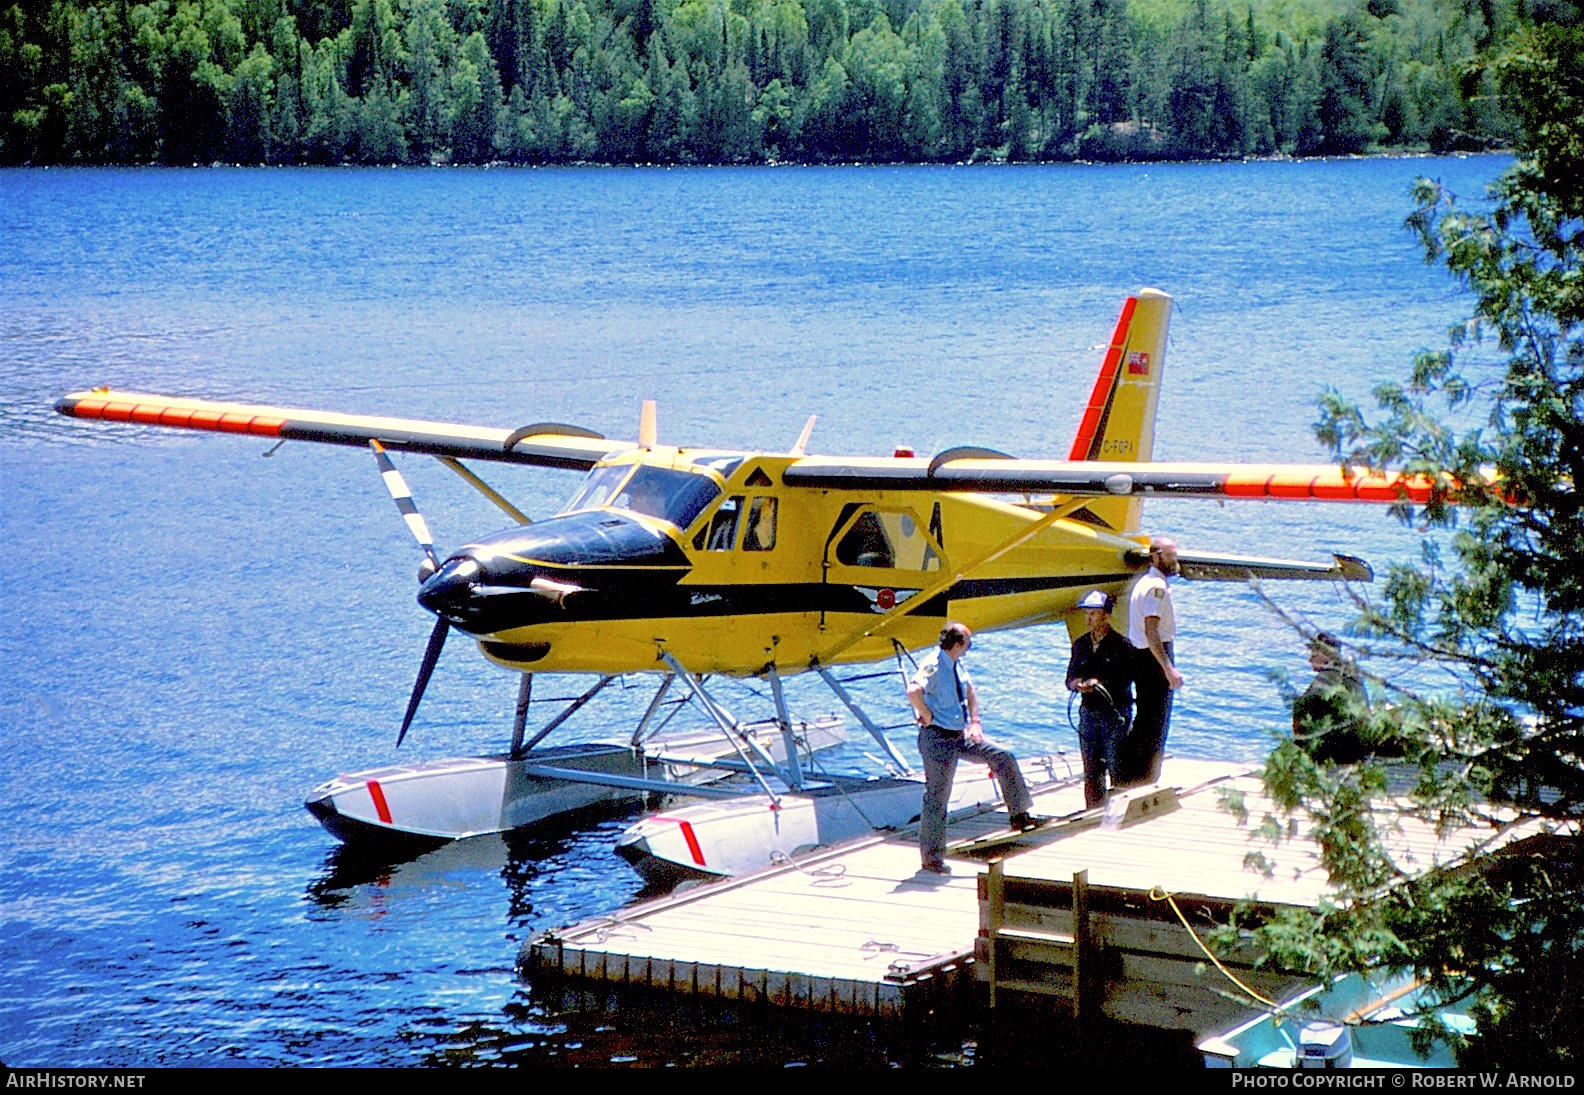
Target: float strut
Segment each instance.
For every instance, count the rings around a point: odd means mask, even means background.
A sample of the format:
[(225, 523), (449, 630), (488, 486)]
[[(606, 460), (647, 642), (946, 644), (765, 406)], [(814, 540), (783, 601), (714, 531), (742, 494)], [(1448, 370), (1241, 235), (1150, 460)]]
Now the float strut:
[(743, 761), (747, 765), (766, 794), (770, 796), (773, 803), (779, 804), (779, 796), (774, 792), (739, 744), (739, 736), (751, 746), (774, 771), (775, 764), (752, 739), (743, 734), (707, 694), (698, 680), (670, 652), (662, 652), (661, 657), (699, 699), (707, 711), (716, 722)]
[(873, 723), (826, 667), (817, 665), (814, 669), (880, 745), (896, 767), (896, 771), (905, 774), (911, 774), (912, 769), (896, 751), (892, 744), (879, 727)]
[(589, 701), (610, 682), (615, 679), (615, 675), (601, 677), (593, 686), (529, 740), (523, 748), (523, 752), (528, 752), (549, 734)]
[(676, 676), (672, 673), (667, 673), (664, 678), (657, 692), (634, 731), (630, 744), (635, 747), (642, 743), (648, 726), (658, 711), (665, 696)]
[(510, 754), (513, 759), (519, 757), (523, 751), (523, 743), (532, 690), (532, 673), (522, 673), (515, 710)]
[(768, 668), (767, 675), (771, 688), (786, 754), (786, 773), (789, 784), (794, 791), (802, 791), (802, 776), (796, 742), (786, 704), (781, 683), (774, 664)]

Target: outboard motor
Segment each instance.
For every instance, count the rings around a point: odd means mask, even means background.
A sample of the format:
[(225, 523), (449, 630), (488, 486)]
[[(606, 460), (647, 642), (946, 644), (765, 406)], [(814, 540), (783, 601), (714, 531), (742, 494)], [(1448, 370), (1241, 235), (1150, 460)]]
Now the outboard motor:
[(1298, 1061), (1299, 1067), (1307, 1069), (1346, 1069), (1352, 1066), (1352, 1051), (1350, 1030), (1346, 1025), (1328, 1022), (1320, 1022), (1306, 1025), (1300, 1031)]

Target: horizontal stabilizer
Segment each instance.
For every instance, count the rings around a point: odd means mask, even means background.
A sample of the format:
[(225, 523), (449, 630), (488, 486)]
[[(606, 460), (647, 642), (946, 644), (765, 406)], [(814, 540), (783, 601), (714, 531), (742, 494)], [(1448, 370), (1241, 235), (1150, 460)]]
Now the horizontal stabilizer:
[(96, 389), (64, 396), (54, 404), (58, 412), (72, 417), (362, 447), (375, 440), (388, 449), (528, 465), (587, 470), (608, 454), (633, 447), (630, 442), (609, 441), (580, 430), (575, 434), (553, 434), (554, 423), (538, 427), (548, 432), (524, 435), (524, 431), (416, 420), (326, 412)]
[[(1221, 581), (1246, 581), (1251, 578), (1266, 580), (1322, 580), (1366, 582), (1373, 581), (1373, 570), (1366, 561), (1353, 555), (1334, 553), (1332, 563), (1322, 563), (1237, 555), (1195, 552), (1179, 549), (1177, 553), (1182, 577), (1192, 580)], [(1127, 554), (1127, 562), (1142, 568), (1149, 565), (1148, 553), (1141, 549)]]

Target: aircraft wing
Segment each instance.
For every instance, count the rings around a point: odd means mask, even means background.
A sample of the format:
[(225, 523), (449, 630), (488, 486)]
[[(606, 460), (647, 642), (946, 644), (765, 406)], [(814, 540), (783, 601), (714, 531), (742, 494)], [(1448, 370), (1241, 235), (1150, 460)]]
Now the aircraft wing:
[(57, 412), (74, 417), (362, 447), (374, 439), (387, 448), (450, 457), (585, 470), (610, 453), (634, 447), (632, 442), (610, 441), (590, 431), (557, 423), (541, 423), (512, 430), (417, 420), (356, 415), (97, 389), (67, 395), (55, 402)]
[(949, 450), (933, 459), (804, 457), (788, 466), (782, 476), (788, 486), (853, 490), (1047, 494), (1075, 497), (1166, 497), (1171, 496), (1388, 503), (1404, 500), (1421, 503), (1429, 499), (1432, 484), (1422, 476), (1345, 474), (1335, 465), (1064, 461), (1003, 458), (968, 449), (976, 455), (954, 455), (966, 450)]

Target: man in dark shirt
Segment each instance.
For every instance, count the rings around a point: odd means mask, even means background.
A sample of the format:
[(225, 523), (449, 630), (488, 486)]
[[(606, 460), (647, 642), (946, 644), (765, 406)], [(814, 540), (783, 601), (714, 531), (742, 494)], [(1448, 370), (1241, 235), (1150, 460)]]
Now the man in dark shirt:
[(1078, 733), (1084, 771), (1086, 808), (1097, 807), (1105, 801), (1108, 772), (1113, 785), (1117, 776), (1117, 749), (1126, 735), (1132, 706), (1131, 675), (1134, 656), (1132, 646), (1110, 626), (1110, 615), (1115, 603), (1114, 598), (1096, 589), (1079, 601), (1078, 607), (1084, 610), (1089, 632), (1075, 640), (1066, 677), (1067, 688), (1081, 695)]
[(1382, 747), (1368, 740), (1365, 719), (1370, 710), (1368, 696), (1355, 666), (1342, 657), (1340, 642), (1331, 633), (1320, 631), (1310, 645), (1310, 664), (1317, 675), (1293, 705), (1293, 727), (1295, 738), (1317, 761), (1344, 764), (1356, 763), (1369, 754), (1383, 752)]

